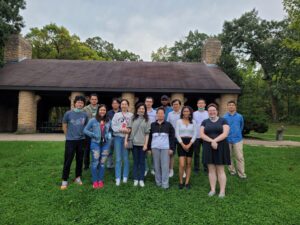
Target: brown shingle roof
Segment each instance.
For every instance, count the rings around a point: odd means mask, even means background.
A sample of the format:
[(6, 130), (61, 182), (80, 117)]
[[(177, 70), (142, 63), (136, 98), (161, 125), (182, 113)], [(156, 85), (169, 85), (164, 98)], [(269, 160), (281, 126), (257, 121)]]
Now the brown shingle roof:
[(41, 59), (37, 60), (25, 60), (18, 63), (5, 65), (0, 71), (0, 89), (29, 90), (42, 90), (95, 91), (121, 91), (144, 92), (176, 92), (215, 93), (240, 93), (240, 88), (223, 72), (217, 67), (210, 66), (203, 63), (151, 62), (118, 62), (96, 61), (68, 60), (54, 60)]

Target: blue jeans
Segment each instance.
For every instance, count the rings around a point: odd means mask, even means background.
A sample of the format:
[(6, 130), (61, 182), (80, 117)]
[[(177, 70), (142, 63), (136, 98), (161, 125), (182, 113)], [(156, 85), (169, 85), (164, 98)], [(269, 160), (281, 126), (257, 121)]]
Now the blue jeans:
[(94, 182), (99, 181), (103, 181), (104, 177), (105, 168), (105, 164), (107, 157), (109, 153), (110, 141), (105, 142), (107, 143), (101, 144), (95, 142), (91, 142), (90, 148), (92, 161), (91, 162), (91, 167), (92, 181)]
[(123, 174), (123, 178), (128, 178), (129, 172), (129, 162), (128, 151), (124, 146), (124, 137), (115, 136), (114, 138), (114, 142), (115, 160), (116, 160), (115, 165), (115, 173), (116, 179), (121, 179), (121, 175), (122, 159), (124, 164)]
[(134, 180), (139, 180), (144, 181), (145, 165), (145, 151), (143, 151), (143, 146), (135, 146), (134, 144), (133, 149), (133, 159), (134, 163), (133, 172), (133, 176)]

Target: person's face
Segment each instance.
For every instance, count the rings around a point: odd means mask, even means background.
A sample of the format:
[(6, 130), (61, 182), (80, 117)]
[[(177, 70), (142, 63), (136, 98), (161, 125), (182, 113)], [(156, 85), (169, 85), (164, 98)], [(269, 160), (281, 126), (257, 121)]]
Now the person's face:
[(123, 111), (127, 111), (128, 109), (128, 103), (126, 101), (122, 101), (121, 104), (121, 110)]
[(177, 101), (173, 103), (172, 106), (174, 111), (178, 112), (180, 109), (180, 105), (178, 101)]
[(161, 103), (163, 106), (167, 106), (169, 104), (169, 100), (167, 99), (163, 99), (162, 98)]
[(165, 114), (163, 110), (158, 110), (156, 116), (158, 121), (159, 120), (161, 120), (159, 121), (164, 120)]
[(113, 101), (112, 104), (113, 111), (114, 110), (118, 110), (120, 106), (120, 105), (117, 101)]
[(197, 107), (200, 108), (205, 108), (206, 104), (205, 105), (205, 101), (201, 100), (199, 102), (198, 100)]
[(144, 106), (140, 106), (137, 111), (138, 113), (138, 115), (144, 115), (145, 114), (145, 110)]
[(81, 109), (82, 109), (84, 105), (84, 102), (82, 101), (76, 101), (74, 105), (76, 107), (74, 108)]
[(214, 118), (218, 115), (218, 112), (216, 108), (214, 107), (209, 107), (208, 110), (209, 117)]
[(236, 105), (233, 103), (229, 103), (227, 106), (228, 111), (231, 112), (231, 113), (236, 111)]
[(98, 97), (94, 96), (92, 96), (91, 95), (90, 100), (91, 105), (95, 106), (96, 104), (97, 106), (98, 101)]
[(99, 115), (100, 117), (104, 117), (106, 115), (106, 111), (107, 111), (105, 107), (101, 107), (99, 110)]
[(188, 108), (184, 108), (183, 113), (183, 117), (185, 118), (189, 118), (190, 116), (190, 110)]
[(152, 108), (153, 104), (153, 100), (151, 99), (146, 99), (145, 102), (147, 108)]

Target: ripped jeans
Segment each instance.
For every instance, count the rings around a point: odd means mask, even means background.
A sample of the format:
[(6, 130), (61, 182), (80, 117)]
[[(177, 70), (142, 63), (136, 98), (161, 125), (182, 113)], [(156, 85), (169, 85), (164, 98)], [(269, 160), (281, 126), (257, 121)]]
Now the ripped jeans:
[(91, 162), (91, 168), (92, 180), (93, 182), (98, 181), (103, 181), (104, 177), (105, 167), (105, 163), (107, 159), (109, 152), (110, 144), (110, 140), (108, 140), (105, 144), (101, 143), (91, 142), (90, 150), (91, 154), (92, 161)]

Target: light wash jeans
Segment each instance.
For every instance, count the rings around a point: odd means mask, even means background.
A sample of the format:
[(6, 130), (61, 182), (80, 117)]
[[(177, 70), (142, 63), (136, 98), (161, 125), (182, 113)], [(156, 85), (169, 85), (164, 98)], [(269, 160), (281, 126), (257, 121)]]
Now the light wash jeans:
[(123, 170), (123, 178), (128, 178), (129, 172), (129, 158), (128, 151), (124, 146), (124, 137), (115, 136), (114, 139), (114, 143), (115, 161), (115, 175), (116, 179), (121, 179), (121, 175), (122, 161), (123, 160), (124, 167)]

